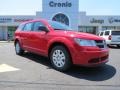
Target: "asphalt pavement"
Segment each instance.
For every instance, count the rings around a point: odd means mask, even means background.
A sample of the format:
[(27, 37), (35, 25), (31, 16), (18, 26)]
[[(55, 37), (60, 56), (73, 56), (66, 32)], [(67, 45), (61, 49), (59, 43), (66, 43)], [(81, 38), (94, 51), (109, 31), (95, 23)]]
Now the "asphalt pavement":
[(0, 42), (0, 90), (120, 90), (120, 49), (114, 47), (110, 48), (110, 58), (109, 62), (105, 65), (101, 67), (95, 68), (86, 68), (78, 66), (74, 66), (68, 71), (63, 73), (55, 70), (52, 68), (50, 62), (47, 58), (30, 53), (26, 52), (23, 56), (19, 56), (15, 54), (14, 46), (13, 43), (8, 43)]

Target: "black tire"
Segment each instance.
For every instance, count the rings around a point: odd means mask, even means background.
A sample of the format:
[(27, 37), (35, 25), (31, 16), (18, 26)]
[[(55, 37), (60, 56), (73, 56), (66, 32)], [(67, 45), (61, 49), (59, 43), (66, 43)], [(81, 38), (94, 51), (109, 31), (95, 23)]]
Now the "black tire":
[(24, 51), (21, 47), (20, 43), (19, 42), (18, 40), (15, 44), (15, 50), (17, 55), (23, 55)]
[[(72, 62), (71, 62), (71, 57), (70, 54), (68, 51), (64, 46), (55, 46), (54, 48), (52, 48), (51, 52), (50, 51), (49, 58), (50, 58), (52, 66), (57, 70), (60, 71), (64, 72), (64, 71), (68, 70), (72, 64)], [(58, 51), (60, 52), (59, 55), (57, 56), (57, 53), (56, 53)], [(60, 63), (61, 65), (63, 64), (63, 66), (60, 66)], [(61, 62), (64, 62), (61, 64)], [(58, 58), (56, 59), (56, 57)], [(56, 65), (58, 63), (58, 65)], [(55, 55), (56, 54), (56, 55)], [(62, 57), (62, 58), (61, 57)], [(55, 58), (55, 59), (54, 58)], [(64, 63), (64, 64), (63, 63)]]
[(111, 45), (107, 44), (108, 47), (111, 47), (109, 46)]
[(120, 45), (117, 45), (118, 48), (120, 48)]

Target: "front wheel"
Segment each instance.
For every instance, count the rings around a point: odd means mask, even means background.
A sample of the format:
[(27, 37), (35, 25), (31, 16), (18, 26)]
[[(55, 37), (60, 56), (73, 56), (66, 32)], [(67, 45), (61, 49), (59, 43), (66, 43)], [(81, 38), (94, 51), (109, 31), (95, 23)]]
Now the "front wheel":
[(25, 52), (24, 51), (21, 47), (19, 42), (16, 42), (15, 45), (15, 50), (17, 55), (21, 55)]
[(51, 61), (51, 63), (55, 69), (59, 70), (60, 71), (65, 71), (69, 69), (72, 63), (71, 62), (71, 57), (67, 49), (63, 46), (55, 46), (51, 51), (49, 56)]
[(120, 45), (117, 45), (118, 48), (120, 48)]

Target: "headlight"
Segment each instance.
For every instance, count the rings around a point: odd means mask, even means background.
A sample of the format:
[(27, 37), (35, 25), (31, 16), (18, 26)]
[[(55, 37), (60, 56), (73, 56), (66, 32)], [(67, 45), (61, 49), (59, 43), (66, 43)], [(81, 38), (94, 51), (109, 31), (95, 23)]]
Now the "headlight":
[(75, 38), (75, 42), (81, 46), (97, 46), (95, 41), (94, 40), (90, 40), (82, 39)]

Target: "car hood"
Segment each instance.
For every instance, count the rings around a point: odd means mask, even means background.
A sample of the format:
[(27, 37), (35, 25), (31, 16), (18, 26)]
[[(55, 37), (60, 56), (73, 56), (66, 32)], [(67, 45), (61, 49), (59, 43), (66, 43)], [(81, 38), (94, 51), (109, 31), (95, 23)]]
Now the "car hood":
[(66, 36), (67, 37), (71, 37), (83, 39), (96, 40), (103, 40), (103, 38), (93, 34), (85, 33), (81, 32), (69, 31), (54, 31), (59, 34), (58, 35)]

